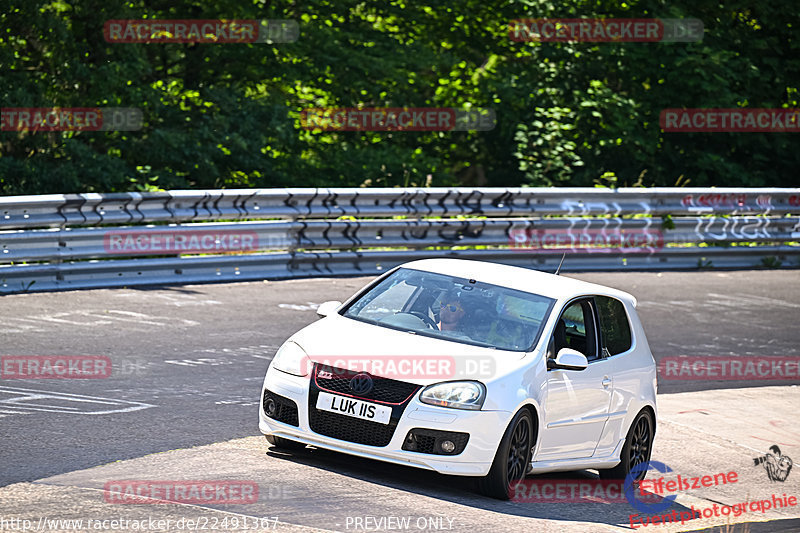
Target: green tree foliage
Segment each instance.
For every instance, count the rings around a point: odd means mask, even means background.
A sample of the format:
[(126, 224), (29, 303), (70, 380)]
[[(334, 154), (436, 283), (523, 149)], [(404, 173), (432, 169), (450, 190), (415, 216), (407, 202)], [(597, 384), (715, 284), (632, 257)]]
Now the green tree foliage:
[[(143, 129), (130, 132), (0, 132), (0, 194), (240, 187), (484, 185), (495, 186), (591, 185), (614, 175), (616, 184), (673, 185), (678, 181), (696, 186), (798, 186), (800, 133), (663, 133), (658, 116), (663, 108), (700, 107), (797, 108), (800, 85), (800, 19), (795, 1), (629, 0), (545, 0), (436, 2), (325, 0), (280, 3), (261, 0), (133, 0), (119, 3), (96, 0), (3, 0), (0, 12), (0, 104), (4, 107), (137, 107), (143, 111)], [(691, 43), (583, 43), (515, 42), (508, 37), (508, 21), (528, 17), (698, 18), (706, 25), (704, 40)], [(105, 42), (102, 28), (108, 19), (294, 19), (302, 28), (298, 42), (274, 44), (126, 44)], [(324, 132), (303, 130), (299, 119), (302, 108), (323, 107), (487, 107), (495, 110), (497, 126), (489, 132)]]

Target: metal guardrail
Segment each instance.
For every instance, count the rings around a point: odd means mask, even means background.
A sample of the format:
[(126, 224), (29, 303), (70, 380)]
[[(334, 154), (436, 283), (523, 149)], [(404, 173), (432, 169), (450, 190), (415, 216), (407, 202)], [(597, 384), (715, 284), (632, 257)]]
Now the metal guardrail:
[(0, 293), (72, 288), (284, 278), (324, 275), (372, 274), (414, 258), (450, 255), (497, 261), (543, 269), (554, 269), (564, 252), (571, 253), (564, 270), (658, 269), (707, 267), (750, 268), (758, 266), (800, 266), (800, 246), (789, 244), (800, 239), (800, 189), (572, 188), (376, 189), (265, 189), (0, 197)]
[(21, 228), (137, 224), (152, 222), (186, 222), (214, 220), (328, 218), (343, 216), (364, 217), (481, 215), (493, 217), (563, 215), (568, 216), (641, 214), (653, 216), (714, 214), (721, 215), (753, 214), (776, 215), (800, 212), (800, 189), (760, 188), (756, 189), (624, 188), (616, 189), (580, 188), (342, 188), (338, 189), (244, 189), (142, 193), (82, 194), (0, 197), (0, 230)]
[(544, 246), (566, 245), (581, 244), (581, 235), (587, 242), (624, 235), (637, 238), (637, 246), (647, 239), (650, 248), (661, 248), (665, 245), (678, 244), (792, 241), (800, 238), (800, 216), (783, 217), (739, 216), (733, 217), (684, 217), (673, 219), (672, 229), (663, 229), (661, 218), (585, 218), (567, 217), (540, 219), (453, 219), (330, 221), (312, 220), (301, 222), (248, 222), (102, 228), (75, 228), (21, 231), (0, 233), (2, 244), (1, 263), (150, 255), (175, 255), (190, 248), (172, 245), (169, 249), (164, 241), (167, 236), (208, 236), (203, 253), (231, 251), (229, 243), (218, 243), (219, 238), (235, 236), (244, 243), (232, 251), (349, 249), (449, 247), (456, 246), (475, 246), (508, 247), (519, 250), (537, 249), (536, 240), (544, 242)]

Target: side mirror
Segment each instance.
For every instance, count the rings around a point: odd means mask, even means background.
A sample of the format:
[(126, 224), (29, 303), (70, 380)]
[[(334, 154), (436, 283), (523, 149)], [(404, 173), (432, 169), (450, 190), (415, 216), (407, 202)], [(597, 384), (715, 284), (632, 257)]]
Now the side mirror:
[(547, 359), (547, 366), (548, 370), (556, 369), (561, 370), (570, 370), (579, 371), (584, 370), (588, 367), (588, 362), (585, 356), (581, 353), (573, 349), (567, 348), (562, 348), (558, 353), (555, 359)]
[(317, 308), (316, 312), (319, 317), (325, 317), (335, 312), (343, 303), (339, 301), (326, 301)]

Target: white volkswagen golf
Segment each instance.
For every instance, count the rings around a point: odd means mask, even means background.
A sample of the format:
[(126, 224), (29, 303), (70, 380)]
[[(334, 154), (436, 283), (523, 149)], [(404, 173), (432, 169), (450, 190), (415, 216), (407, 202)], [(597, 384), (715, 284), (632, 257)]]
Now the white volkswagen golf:
[(327, 301), (316, 311), (323, 318), (292, 335), (279, 349), (266, 372), (260, 404), (260, 429), (273, 446), (292, 449), (309, 445), (367, 458), (433, 470), (447, 475), (480, 476), (479, 486), (484, 495), (507, 499), (510, 487), (528, 474), (596, 468), (602, 478), (621, 479), (635, 466), (650, 459), (656, 424), (656, 367), (635, 308), (635, 297), (617, 290), (535, 270), (477, 261), (450, 259), (429, 259), (407, 263), (382, 275), (344, 303)]

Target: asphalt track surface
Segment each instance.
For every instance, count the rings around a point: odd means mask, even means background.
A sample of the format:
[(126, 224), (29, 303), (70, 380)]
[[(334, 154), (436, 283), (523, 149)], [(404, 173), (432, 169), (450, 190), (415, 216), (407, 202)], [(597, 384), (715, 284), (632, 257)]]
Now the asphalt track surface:
[[(53, 501), (68, 497), (71, 485), (91, 484), (83, 470), (118, 461), (120, 471), (109, 475), (136, 477), (135, 471), (172, 472), (176, 478), (187, 463), (220, 475), (263, 476), (279, 481), (280, 496), (268, 502), (285, 522), (321, 529), (352, 531), (344, 516), (376, 514), (379, 506), (383, 515), (416, 509), (415, 517), (440, 518), (443, 530), (459, 530), (444, 519), (466, 511), (477, 513), (468, 530), (493, 530), (503, 519), (556, 520), (555, 525), (588, 521), (603, 530), (591, 514), (599, 511), (583, 509), (573, 516), (565, 510), (546, 512), (485, 499), (471, 491), (469, 480), (366, 461), (320, 450), (282, 455), (258, 437), (257, 414), (260, 389), (266, 367), (280, 344), (294, 331), (317, 319), (313, 308), (322, 301), (347, 298), (371, 278), (346, 278), (131, 289), (78, 291), (4, 296), (0, 310), (0, 355), (105, 355), (112, 360), (112, 376), (98, 380), (0, 380), (0, 486), (49, 478)], [(574, 277), (618, 288), (633, 293), (656, 360), (669, 356), (799, 356), (800, 274), (797, 270), (757, 271), (568, 274)], [(735, 394), (720, 404), (719, 412), (740, 400), (758, 403), (798, 384), (800, 380), (766, 381), (659, 381), (659, 393), (668, 400), (674, 394), (677, 413), (695, 408), (692, 394), (713, 394), (705, 400), (719, 403), (719, 394)], [(0, 497), (19, 512), (44, 497), (25, 496), (24, 484)], [(787, 399), (767, 407), (778, 422), (796, 416), (798, 404)], [(800, 520), (770, 522), (766, 531), (800, 531)], [(178, 463), (167, 461), (169, 455), (146, 455), (201, 446)], [(691, 456), (691, 446), (677, 438), (674, 447)], [(725, 448), (725, 423), (715, 435)], [(422, 495), (433, 502), (407, 501)], [(796, 510), (781, 518), (800, 516)]]

